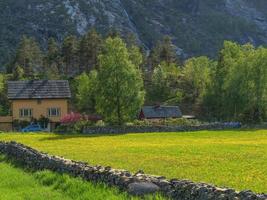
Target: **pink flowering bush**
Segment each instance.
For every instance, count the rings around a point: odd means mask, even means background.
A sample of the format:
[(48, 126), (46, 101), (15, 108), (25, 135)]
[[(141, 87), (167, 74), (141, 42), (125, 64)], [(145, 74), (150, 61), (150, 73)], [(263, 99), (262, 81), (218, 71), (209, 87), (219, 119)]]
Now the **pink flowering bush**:
[(82, 132), (85, 127), (92, 126), (96, 124), (97, 122), (101, 120), (101, 117), (96, 115), (83, 115), (79, 113), (76, 113), (72, 112), (72, 113), (65, 115), (61, 120), (61, 126), (58, 127), (57, 131), (62, 132), (70, 132), (75, 133), (75, 132), (79, 133)]
[(61, 120), (61, 124), (72, 124), (80, 121), (83, 120), (83, 116), (79, 113), (73, 113), (72, 111), (72, 113), (65, 115)]

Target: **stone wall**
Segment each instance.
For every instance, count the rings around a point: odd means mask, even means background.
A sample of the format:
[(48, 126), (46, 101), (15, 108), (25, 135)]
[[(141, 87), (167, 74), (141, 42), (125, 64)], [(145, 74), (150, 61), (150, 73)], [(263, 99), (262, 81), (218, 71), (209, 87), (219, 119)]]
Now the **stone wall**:
[(235, 128), (241, 128), (237, 126), (236, 125), (236, 124), (214, 123), (210, 123), (212, 124), (207, 124), (192, 126), (125, 126), (113, 127), (109, 126), (97, 127), (90, 127), (84, 128), (83, 133), (86, 134), (112, 134), (117, 133), (115, 134), (132, 133), (141, 133), (162, 132), (178, 132), (191, 131), (212, 130), (221, 130)]
[(160, 192), (164, 195), (172, 199), (181, 200), (263, 200), (267, 199), (267, 194), (256, 194), (250, 191), (246, 191), (238, 192), (232, 189), (220, 188), (203, 183), (196, 183), (186, 180), (168, 180), (164, 177), (148, 175), (140, 171), (134, 174), (132, 174), (125, 170), (117, 170), (110, 167), (95, 166), (91, 166), (86, 163), (69, 160), (59, 157), (46, 154), (20, 144), (13, 142), (8, 143), (0, 142), (0, 153), (4, 154), (9, 158), (19, 163), (28, 168), (36, 170), (42, 170), (46, 169), (61, 173), (66, 173), (75, 177), (80, 177), (88, 181), (105, 183), (110, 186), (114, 186), (124, 191), (128, 191), (130, 194), (137, 195), (141, 195), (149, 193)]

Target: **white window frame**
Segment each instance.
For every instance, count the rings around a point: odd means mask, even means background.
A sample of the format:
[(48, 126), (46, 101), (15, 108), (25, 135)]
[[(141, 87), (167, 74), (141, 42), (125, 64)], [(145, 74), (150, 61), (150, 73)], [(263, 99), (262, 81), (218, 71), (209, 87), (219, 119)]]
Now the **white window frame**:
[(52, 108), (48, 108), (47, 113), (48, 117), (60, 117), (61, 115), (61, 109), (59, 108), (54, 107)]
[(33, 115), (33, 109), (29, 108), (23, 108), (19, 109), (19, 114), (20, 118), (31, 118)]

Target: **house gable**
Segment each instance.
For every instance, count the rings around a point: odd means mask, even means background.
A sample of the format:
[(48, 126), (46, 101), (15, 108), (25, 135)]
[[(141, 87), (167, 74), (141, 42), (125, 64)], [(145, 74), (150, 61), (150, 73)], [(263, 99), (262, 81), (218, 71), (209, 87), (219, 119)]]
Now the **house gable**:
[(141, 111), (139, 117), (141, 119), (156, 119), (173, 118), (180, 118), (182, 117), (182, 113), (179, 107), (177, 106), (144, 106)]

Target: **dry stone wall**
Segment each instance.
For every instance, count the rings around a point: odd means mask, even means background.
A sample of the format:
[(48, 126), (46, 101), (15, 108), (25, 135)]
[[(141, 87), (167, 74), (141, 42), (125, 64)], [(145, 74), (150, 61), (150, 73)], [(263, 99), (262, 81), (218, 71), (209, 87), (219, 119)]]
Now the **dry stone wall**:
[(164, 195), (172, 199), (181, 200), (267, 200), (267, 194), (256, 194), (251, 191), (246, 191), (238, 192), (232, 189), (220, 188), (204, 183), (196, 183), (186, 180), (168, 180), (164, 177), (148, 175), (140, 171), (134, 174), (131, 173), (125, 170), (117, 170), (110, 167), (95, 166), (91, 166), (86, 163), (65, 159), (61, 157), (49, 155), (15, 142), (0, 142), (0, 153), (4, 154), (9, 158), (19, 163), (28, 168), (36, 170), (42, 170), (47, 169), (56, 172), (68, 174), (75, 177), (80, 177), (88, 181), (105, 183), (110, 186), (114, 186), (124, 191), (128, 191), (130, 194), (137, 195), (142, 195), (150, 193), (160, 192)]
[(86, 134), (114, 134), (133, 133), (141, 133), (162, 132), (183, 132), (190, 131), (211, 130), (220, 130), (236, 128), (241, 128), (235, 124), (217, 123), (211, 123), (209, 124), (205, 124), (193, 126), (122, 126), (114, 127), (110, 126), (96, 127), (87, 127), (83, 129), (83, 133)]

